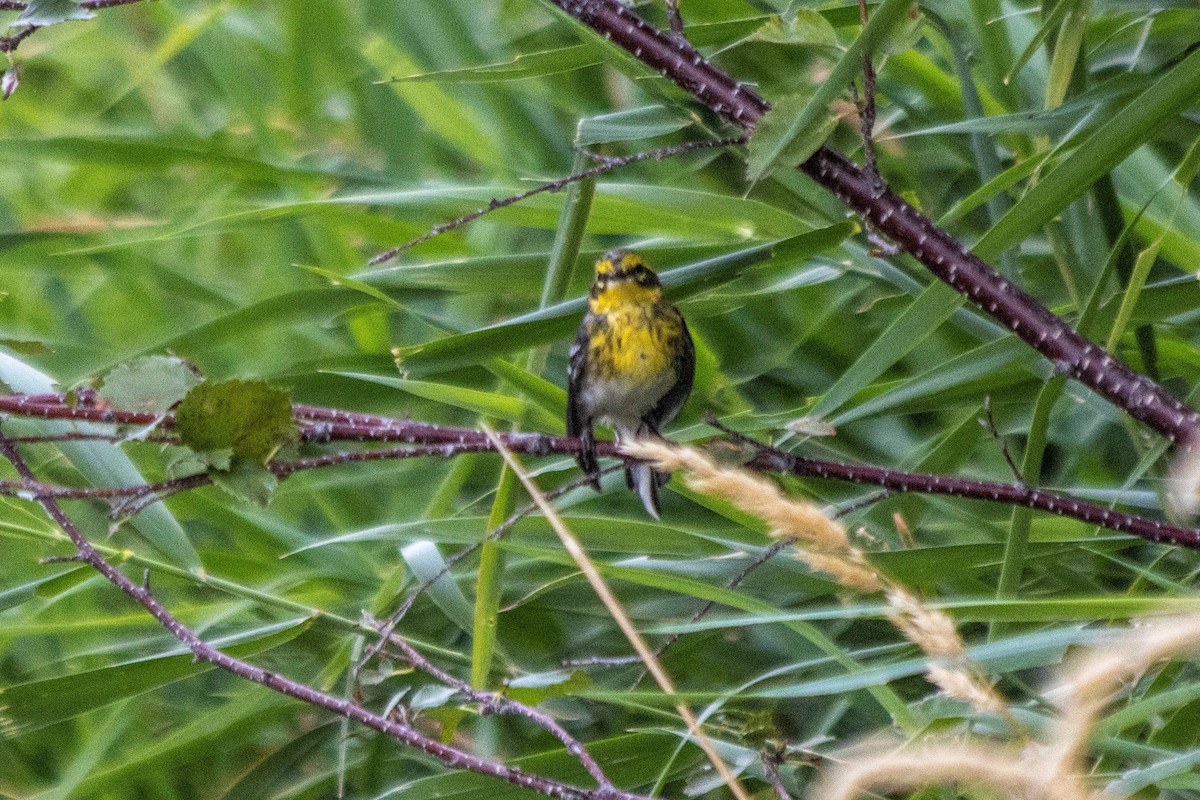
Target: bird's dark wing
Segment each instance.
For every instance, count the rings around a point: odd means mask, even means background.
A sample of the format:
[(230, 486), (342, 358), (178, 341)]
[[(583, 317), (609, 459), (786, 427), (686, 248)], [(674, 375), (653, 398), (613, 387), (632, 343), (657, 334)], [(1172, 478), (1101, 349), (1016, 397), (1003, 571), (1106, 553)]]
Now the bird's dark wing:
[[(580, 386), (586, 372), (590, 338), (585, 321), (580, 327), (576, 338), (569, 351), (566, 431), (568, 436), (581, 438), (584, 448), (577, 456), (577, 461), (585, 474), (597, 476), (599, 469), (594, 450), (592, 421), (581, 406), (580, 399)], [(597, 491), (600, 485), (597, 477), (592, 482)]]
[(681, 334), (682, 340), (675, 361), (677, 377), (674, 384), (643, 418), (648, 429), (655, 433), (659, 433), (661, 426), (671, 421), (678, 413), (685, 403), (692, 390), (695, 370), (695, 351), (693, 341), (685, 321), (680, 317)]

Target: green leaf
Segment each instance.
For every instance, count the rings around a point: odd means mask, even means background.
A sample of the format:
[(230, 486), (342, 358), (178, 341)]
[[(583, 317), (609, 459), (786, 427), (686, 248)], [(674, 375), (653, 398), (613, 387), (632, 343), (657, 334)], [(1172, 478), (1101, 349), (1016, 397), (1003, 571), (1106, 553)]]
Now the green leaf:
[(550, 698), (574, 695), (591, 687), (590, 675), (580, 669), (569, 673), (558, 671), (550, 673), (527, 675), (509, 681), (504, 690), (504, 694), (515, 701), (530, 706), (535, 706)]
[[(107, 443), (64, 441), (56, 447), (91, 485), (112, 487), (141, 485), (147, 483), (132, 461), (120, 448)], [(149, 542), (175, 564), (194, 571), (201, 567), (200, 558), (180, 524), (162, 502), (157, 502), (141, 510), (129, 523)], [(0, 350), (0, 380), (14, 391), (33, 394), (54, 392), (55, 384), (49, 376)], [(70, 431), (112, 432), (112, 427), (47, 420), (27, 420), (28, 430), (41, 435), (57, 435)]]
[(1200, 51), (1195, 51), (1104, 123), (1072, 152), (1038, 181), (975, 246), (974, 251), (985, 260), (993, 259), (1004, 250), (1032, 235), (1086, 190), (1102, 175), (1112, 169), (1157, 133), (1165, 121), (1192, 105), (1200, 92)]
[[(113, 666), (89, 670), (60, 677), (40, 679), (0, 689), (0, 740), (61, 721), (213, 669), (212, 665), (198, 664), (190, 652), (179, 654), (176, 647), (174, 653), (153, 656)], [(213, 645), (234, 656), (245, 657), (257, 654), (289, 642), (309, 627), (311, 620), (306, 618), (277, 623), (214, 641)]]
[(1024, 67), (1055, 28), (1065, 17), (1067, 13), (1071, 8), (1071, 0), (1057, 0), (1047, 14), (1044, 4), (1042, 10), (1043, 22), (1013, 65), (1005, 79), (1006, 84), (1011, 82), (1012, 78)]
[(111, 370), (104, 378), (99, 390), (100, 395), (108, 400), (118, 409), (159, 414), (163, 414), (182, 399), (193, 388), (203, 380), (185, 360), (176, 357), (160, 356), (147, 356), (134, 359)]
[(240, 457), (223, 467), (215, 465), (210, 474), (213, 483), (239, 500), (245, 502), (251, 502), (264, 507), (268, 505), (278, 485), (278, 478), (268, 469), (258, 462)]
[(418, 541), (400, 549), (401, 555), (415, 577), (423, 583), (433, 580), (426, 594), (446, 616), (464, 632), (469, 634), (473, 628), (473, 607), (456, 583), (436, 545), (429, 541)]
[(290, 739), (260, 760), (249, 772), (244, 775), (222, 796), (220, 800), (259, 800), (287, 790), (293, 783), (296, 773), (306, 767), (313, 754), (338, 737), (337, 723), (328, 722)]
[(813, 9), (802, 7), (791, 7), (781, 15), (773, 15), (757, 30), (749, 37), (749, 41), (759, 41), (779, 44), (835, 48), (838, 44), (836, 34), (832, 25), (822, 14)]
[(588, 43), (561, 48), (520, 54), (510, 61), (474, 67), (413, 74), (408, 76), (388, 79), (379, 83), (412, 82), (472, 82), (479, 83), (511, 81), (553, 75), (601, 63), (602, 57), (595, 47)]
[[(483, 329), (446, 337), (424, 344), (400, 348), (401, 367), (405, 369), (447, 369), (474, 364), (487, 357), (503, 355), (566, 338), (576, 329), (586, 305), (585, 299), (579, 296)], [(857, 228), (851, 223), (841, 223), (772, 244), (753, 246), (659, 273), (668, 296), (677, 302), (732, 279), (751, 266), (764, 262), (778, 252), (776, 264), (802, 260), (841, 242)]]
[[(857, 392), (910, 352), (952, 315), (963, 303), (961, 296), (948, 286), (939, 282), (930, 284), (921, 294), (854, 362), (838, 379), (809, 413), (819, 417), (827, 417)], [(833, 421), (836, 425), (840, 420), (834, 417)]]
[(183, 443), (198, 453), (231, 450), (233, 457), (265, 465), (281, 447), (298, 441), (298, 429), (293, 418), (288, 394), (260, 381), (232, 380), (218, 383), (205, 382), (192, 389), (179, 405), (175, 417), (175, 427)]
[(813, 106), (815, 91), (807, 90), (775, 100), (771, 109), (759, 122), (749, 140), (747, 167), (749, 181), (754, 182), (780, 166), (794, 166), (804, 162), (820, 147), (836, 128), (838, 120), (831, 111), (827, 102), (824, 106)]
[(71, 0), (29, 0), (28, 4), (15, 21), (9, 23), (9, 27), (30, 26), (45, 27), (61, 23), (70, 20), (84, 20), (94, 18), (95, 14), (82, 8), (76, 3)]
[[(848, 48), (825, 80), (804, 103), (792, 99), (781, 109), (772, 109), (760, 123), (757, 131), (751, 136), (750, 149), (751, 154), (747, 169), (749, 181), (757, 182), (771, 172), (781, 168), (794, 168), (820, 146), (832, 128), (830, 106), (846, 89), (861, 69), (863, 52), (871, 54), (888, 34), (906, 23), (913, 0), (885, 0), (875, 8), (869, 21), (853, 44)], [(778, 119), (767, 122), (773, 114)]]
[(695, 120), (687, 119), (677, 108), (661, 105), (651, 105), (588, 117), (580, 121), (577, 130), (576, 143), (580, 148), (604, 143), (648, 139), (676, 132), (693, 124)]
[(541, 428), (558, 424), (557, 419), (544, 413), (540, 407), (530, 405), (522, 399), (494, 392), (487, 392), (454, 385), (408, 379), (384, 375), (375, 375), (363, 373), (333, 373), (349, 378), (393, 387), (420, 397), (487, 416), (519, 423), (527, 412), (534, 412), (533, 422)]

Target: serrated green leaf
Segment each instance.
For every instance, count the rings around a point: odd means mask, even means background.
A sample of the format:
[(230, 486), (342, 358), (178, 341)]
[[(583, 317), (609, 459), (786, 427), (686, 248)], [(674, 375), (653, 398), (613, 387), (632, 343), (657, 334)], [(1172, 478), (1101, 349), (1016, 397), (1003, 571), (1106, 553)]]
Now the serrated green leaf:
[[(98, 486), (135, 486), (146, 482), (132, 461), (120, 448), (106, 443), (63, 441), (56, 446), (91, 484)], [(148, 541), (175, 564), (194, 571), (201, 567), (200, 557), (193, 547), (180, 524), (160, 501), (141, 510), (129, 523)], [(55, 385), (49, 376), (0, 350), (0, 379), (15, 391), (33, 394), (54, 392)], [(45, 435), (56, 435), (71, 431), (112, 431), (111, 426), (95, 426), (50, 420), (40, 421), (24, 421), (32, 432)]]
[(243, 502), (250, 502), (264, 507), (268, 505), (278, 485), (278, 478), (264, 466), (254, 461), (242, 458), (234, 461), (224, 468), (216, 467), (210, 471), (210, 477), (214, 484)]
[(265, 465), (281, 447), (298, 441), (298, 429), (292, 415), (290, 398), (287, 393), (259, 381), (233, 380), (219, 383), (205, 382), (192, 389), (180, 403), (175, 415), (175, 428), (183, 443), (199, 454), (230, 449), (234, 457)]
[(164, 356), (146, 356), (137, 358), (116, 367), (105, 376), (99, 389), (99, 394), (110, 401), (117, 409), (158, 414), (164, 413), (181, 400), (188, 392), (202, 381), (193, 368), (181, 358)]

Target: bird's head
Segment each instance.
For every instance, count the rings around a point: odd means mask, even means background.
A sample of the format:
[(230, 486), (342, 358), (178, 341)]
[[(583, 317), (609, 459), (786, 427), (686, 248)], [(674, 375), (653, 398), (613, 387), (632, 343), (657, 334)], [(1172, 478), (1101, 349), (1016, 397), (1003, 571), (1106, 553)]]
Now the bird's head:
[(621, 249), (615, 249), (608, 252), (595, 263), (595, 279), (591, 294), (593, 298), (603, 294), (619, 291), (624, 300), (637, 302), (655, 301), (661, 295), (661, 284), (657, 275), (648, 268), (639, 254)]

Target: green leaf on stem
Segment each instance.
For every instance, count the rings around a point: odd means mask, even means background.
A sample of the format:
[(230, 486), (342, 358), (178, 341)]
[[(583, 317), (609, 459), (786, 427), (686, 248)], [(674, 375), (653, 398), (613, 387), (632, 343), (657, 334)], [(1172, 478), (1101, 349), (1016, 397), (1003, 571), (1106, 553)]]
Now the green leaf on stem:
[(16, 20), (10, 23), (9, 27), (33, 26), (44, 27), (57, 24), (71, 20), (84, 20), (94, 18), (95, 14), (84, 9), (71, 0), (31, 0)]
[(228, 451), (235, 460), (240, 459), (263, 465), (282, 447), (298, 440), (298, 429), (292, 416), (290, 399), (287, 393), (260, 381), (233, 380), (219, 383), (203, 383), (193, 388), (181, 402), (176, 412), (175, 425), (183, 443), (200, 454)]
[(186, 361), (177, 357), (159, 356), (147, 356), (134, 359), (116, 367), (105, 376), (99, 390), (100, 396), (110, 401), (117, 408), (124, 410), (160, 414), (164, 413), (186, 396), (202, 379)]

